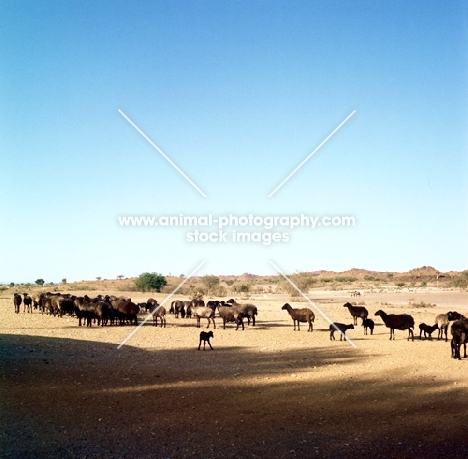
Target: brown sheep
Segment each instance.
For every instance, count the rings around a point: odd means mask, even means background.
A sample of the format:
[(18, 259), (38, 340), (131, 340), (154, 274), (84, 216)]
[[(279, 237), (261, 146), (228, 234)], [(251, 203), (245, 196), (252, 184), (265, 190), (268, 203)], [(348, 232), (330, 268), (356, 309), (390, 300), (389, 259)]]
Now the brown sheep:
[(313, 323), (315, 319), (315, 314), (308, 308), (304, 308), (298, 309), (292, 308), (287, 302), (282, 308), (282, 310), (287, 310), (293, 320), (294, 328), (294, 332), (296, 329), (296, 321), (297, 325), (298, 332), (300, 328), (299, 322), (308, 323), (309, 325), (308, 331), (313, 332)]

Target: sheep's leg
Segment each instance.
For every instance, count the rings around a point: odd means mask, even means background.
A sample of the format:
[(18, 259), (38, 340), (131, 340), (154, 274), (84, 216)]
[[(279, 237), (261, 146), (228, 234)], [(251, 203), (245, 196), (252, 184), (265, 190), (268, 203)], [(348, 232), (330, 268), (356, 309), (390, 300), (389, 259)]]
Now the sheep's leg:
[(214, 350), (212, 346), (211, 345), (210, 341), (208, 338), (208, 343), (212, 351), (213, 350)]

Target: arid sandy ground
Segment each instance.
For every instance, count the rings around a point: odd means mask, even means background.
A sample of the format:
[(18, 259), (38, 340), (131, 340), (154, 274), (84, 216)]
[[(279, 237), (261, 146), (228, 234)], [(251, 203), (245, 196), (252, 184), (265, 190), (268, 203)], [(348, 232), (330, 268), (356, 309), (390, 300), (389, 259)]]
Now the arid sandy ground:
[[(133, 327), (78, 328), (76, 318), (43, 316), (39, 313), (15, 315), (11, 298), (4, 292), (0, 300), (1, 410), (1, 458), (206, 458), (423, 457), (427, 458), (466, 457), (468, 448), (468, 359), (458, 361), (450, 358), (450, 343), (436, 339), (407, 342), (407, 331), (396, 331), (396, 341), (389, 341), (389, 331), (374, 314), (379, 308), (390, 313), (410, 313), (416, 320), (415, 336), (419, 336), (419, 322), (432, 324), (436, 314), (453, 310), (468, 314), (468, 293), (426, 288), (411, 292), (386, 289), (352, 299), (347, 292), (311, 291), (310, 298), (334, 321), (353, 323), (349, 313), (342, 305), (347, 301), (364, 302), (376, 324), (374, 335), (365, 337), (361, 325), (347, 333), (357, 348), (346, 342), (329, 341), (328, 323), (318, 313), (313, 332), (308, 334), (306, 325), (294, 333), (290, 316), (280, 309), (288, 297), (279, 295), (252, 299), (259, 309), (257, 326), (235, 331), (233, 323), (223, 330), (219, 319), (212, 343), (215, 351), (197, 351), (199, 331), (193, 319), (176, 319), (170, 314), (165, 330), (146, 323), (120, 350), (116, 347), (132, 332)], [(432, 303), (438, 306), (426, 308), (409, 306), (409, 301)], [(128, 293), (136, 301), (145, 300), (148, 295)], [(306, 307), (304, 302), (291, 302), (293, 307)], [(155, 295), (160, 302), (165, 295)]]

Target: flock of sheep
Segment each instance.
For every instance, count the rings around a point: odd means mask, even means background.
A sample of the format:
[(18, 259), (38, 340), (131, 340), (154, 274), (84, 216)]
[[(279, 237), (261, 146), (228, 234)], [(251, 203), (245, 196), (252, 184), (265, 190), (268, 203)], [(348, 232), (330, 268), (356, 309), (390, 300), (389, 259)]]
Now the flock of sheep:
[[(65, 314), (76, 316), (79, 320), (79, 325), (91, 326), (96, 321), (101, 326), (117, 324), (138, 324), (138, 313), (144, 309), (152, 315), (154, 325), (158, 325), (159, 318), (161, 327), (166, 326), (166, 308), (150, 297), (146, 302), (135, 304), (130, 298), (98, 295), (94, 298), (72, 296), (68, 294), (53, 293), (41, 293), (30, 296), (15, 293), (13, 299), (15, 313), (19, 313), (21, 304), (25, 305), (22, 312), (31, 312), (35, 308), (47, 313), (61, 316)], [(258, 310), (254, 304), (239, 304), (233, 299), (226, 301), (211, 300), (206, 303), (198, 298), (190, 301), (177, 300), (172, 302), (169, 312), (177, 318), (195, 318), (199, 328), (201, 319), (208, 319), (207, 329), (212, 322), (216, 329), (215, 319), (216, 315), (223, 321), (223, 327), (226, 328), (226, 323), (235, 323), (237, 327), (244, 329), (244, 319), (254, 326)], [(447, 335), (448, 328), (451, 322), (451, 353), (453, 358), (461, 359), (461, 346), (464, 345), (464, 358), (466, 358), (466, 344), (468, 340), (468, 319), (459, 313), (450, 311), (446, 314), (438, 314), (433, 325), (419, 324), (420, 338), (432, 339), (432, 333), (438, 329), (438, 339), (448, 340)], [(342, 306), (347, 308), (354, 320), (354, 324), (332, 323), (329, 328), (330, 340), (334, 340), (335, 331), (340, 334), (340, 340), (346, 339), (346, 331), (354, 328), (360, 317), (365, 335), (369, 329), (373, 335), (374, 321), (368, 318), (368, 310), (362, 306), (355, 306), (348, 302)], [(408, 339), (414, 340), (414, 331), (415, 321), (410, 314), (387, 314), (382, 310), (378, 310), (374, 316), (380, 316), (386, 327), (390, 329), (390, 340), (395, 339), (395, 330), (408, 330)], [(313, 331), (315, 316), (310, 308), (292, 308), (287, 302), (281, 309), (287, 311), (292, 318), (294, 330), (300, 330), (300, 323), (307, 323), (309, 332)]]

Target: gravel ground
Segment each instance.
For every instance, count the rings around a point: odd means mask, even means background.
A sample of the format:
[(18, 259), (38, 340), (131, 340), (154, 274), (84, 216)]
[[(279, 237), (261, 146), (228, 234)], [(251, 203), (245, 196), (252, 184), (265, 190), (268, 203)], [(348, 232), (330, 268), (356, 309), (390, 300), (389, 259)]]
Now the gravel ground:
[[(450, 310), (468, 313), (468, 293), (446, 290), (428, 289), (420, 292), (374, 291), (354, 300), (364, 302), (376, 324), (374, 335), (365, 336), (360, 325), (347, 333), (356, 348), (349, 343), (329, 340), (328, 323), (318, 312), (313, 332), (308, 334), (306, 325), (294, 333), (290, 316), (280, 309), (287, 298), (280, 295), (251, 300), (259, 309), (257, 326), (237, 331), (232, 323), (224, 331), (218, 319), (212, 342), (214, 350), (197, 351), (199, 331), (192, 319), (176, 319), (169, 314), (166, 329), (145, 324), (118, 350), (118, 346), (135, 327), (78, 327), (76, 318), (43, 316), (37, 312), (14, 314), (12, 299), (4, 294), (0, 300), (1, 458), (307, 458), (336, 456), (341, 458), (406, 457), (442, 458), (467, 455), (468, 443), (468, 360), (450, 359), (450, 343), (436, 339), (407, 342), (407, 331), (396, 331), (396, 341), (389, 341), (389, 332), (375, 314), (378, 308), (390, 313), (411, 313), (415, 319), (417, 337), (421, 321), (432, 325), (436, 314)], [(311, 291), (311, 297), (324, 313), (334, 321), (353, 323), (343, 303), (352, 299), (346, 293)], [(436, 303), (435, 307), (425, 308), (409, 306), (409, 301)], [(304, 307), (308, 304), (291, 302), (293, 307)], [(135, 301), (144, 300), (137, 294)]]

